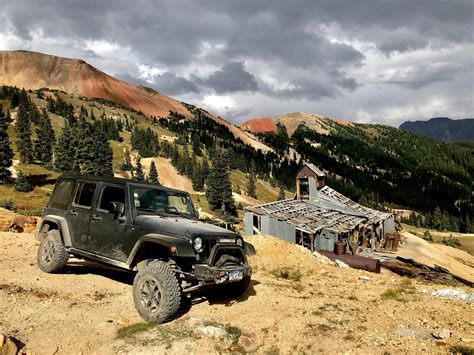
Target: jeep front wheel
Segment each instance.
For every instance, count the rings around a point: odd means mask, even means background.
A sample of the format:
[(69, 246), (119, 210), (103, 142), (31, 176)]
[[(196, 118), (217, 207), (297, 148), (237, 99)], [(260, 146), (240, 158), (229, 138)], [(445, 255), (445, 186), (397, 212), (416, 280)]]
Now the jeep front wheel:
[(153, 323), (162, 323), (170, 320), (176, 317), (180, 309), (182, 297), (182, 291), (176, 275), (166, 262), (156, 260), (151, 262), (136, 274), (133, 285), (133, 295), (135, 307), (140, 315), (145, 321)]
[(50, 230), (41, 241), (38, 249), (37, 260), (38, 265), (41, 270), (48, 273), (57, 273), (64, 269), (68, 261), (69, 255), (63, 244), (61, 240), (60, 234), (58, 230)]

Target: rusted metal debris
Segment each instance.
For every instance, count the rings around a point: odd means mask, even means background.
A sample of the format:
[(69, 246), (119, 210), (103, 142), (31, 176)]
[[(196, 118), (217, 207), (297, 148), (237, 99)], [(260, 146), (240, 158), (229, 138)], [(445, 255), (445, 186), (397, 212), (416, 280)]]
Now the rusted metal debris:
[(461, 283), (474, 288), (474, 283), (452, 273), (447, 269), (437, 265), (433, 267), (414, 261), (413, 259), (405, 258), (399, 256), (395, 259), (387, 260), (382, 263), (382, 267), (383, 267), (402, 276), (406, 276), (412, 278), (422, 279), (447, 284), (454, 284)]
[(381, 261), (376, 258), (371, 258), (355, 255), (348, 254), (338, 255), (332, 252), (320, 250), (319, 253), (327, 257), (333, 261), (337, 259), (344, 262), (352, 268), (359, 269), (367, 271), (376, 273), (380, 273), (381, 265)]

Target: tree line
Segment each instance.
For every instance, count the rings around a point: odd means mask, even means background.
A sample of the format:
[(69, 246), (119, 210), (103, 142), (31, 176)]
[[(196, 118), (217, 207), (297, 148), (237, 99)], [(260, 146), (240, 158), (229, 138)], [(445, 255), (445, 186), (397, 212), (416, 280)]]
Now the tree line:
[[(2, 158), (0, 168), (0, 183), (13, 183), (10, 170), (13, 163), (13, 152), (11, 144), (15, 142), (20, 162), (24, 164), (38, 164), (65, 174), (83, 174), (107, 176), (113, 176), (113, 157), (112, 148), (109, 140), (122, 140), (119, 134), (123, 129), (123, 123), (104, 116), (97, 120), (91, 120), (87, 111), (82, 107), (77, 115), (73, 107), (58, 96), (55, 98), (47, 96), (47, 108), (39, 109), (30, 98), (26, 90), (3, 86), (0, 92), (0, 98), (10, 100), (10, 108), (16, 108), (16, 116), (14, 129), (16, 138), (14, 142), (10, 142), (7, 131), (12, 121), (10, 111), (1, 110), (0, 119), (0, 154)], [(65, 122), (57, 139), (49, 116), (48, 111), (64, 117)], [(24, 180), (24, 174), (20, 171), (17, 179)], [(20, 189), (25, 191), (31, 188), (24, 187)], [(17, 186), (27, 186), (21, 183)]]

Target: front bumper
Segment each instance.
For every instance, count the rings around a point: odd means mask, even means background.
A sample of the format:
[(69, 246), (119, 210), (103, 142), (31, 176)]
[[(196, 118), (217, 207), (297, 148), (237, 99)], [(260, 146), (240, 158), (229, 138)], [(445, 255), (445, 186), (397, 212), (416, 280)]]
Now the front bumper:
[[(232, 282), (237, 282), (241, 280), (246, 277), (250, 277), (252, 273), (252, 267), (249, 265), (238, 265), (220, 268), (216, 267), (212, 267), (208, 265), (204, 264), (195, 264), (195, 276), (197, 280), (207, 283), (214, 283), (218, 284)], [(240, 270), (241, 272), (242, 278), (232, 279), (232, 275), (235, 275), (236, 273), (240, 274)]]

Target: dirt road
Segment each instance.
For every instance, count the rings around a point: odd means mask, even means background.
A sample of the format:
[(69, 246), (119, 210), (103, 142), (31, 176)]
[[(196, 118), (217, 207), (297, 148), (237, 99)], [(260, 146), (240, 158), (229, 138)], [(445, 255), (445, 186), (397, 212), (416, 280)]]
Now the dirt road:
[[(344, 352), (350, 350), (358, 352), (441, 352), (458, 343), (469, 345), (468, 340), (474, 338), (474, 304), (463, 301), (437, 298), (430, 295), (431, 291), (445, 286), (412, 281), (404, 282), (398, 276), (391, 274), (375, 274), (318, 263), (308, 251), (273, 238), (250, 237), (259, 254), (251, 259), (255, 272), (250, 292), (240, 300), (228, 300), (216, 298), (210, 293), (193, 298), (190, 306), (177, 321), (147, 329), (135, 311), (131, 295), (133, 275), (108, 269), (84, 261), (72, 260), (64, 274), (52, 275), (43, 273), (36, 267), (36, 242), (31, 234), (0, 233), (0, 333), (12, 336), (26, 344), (25, 350), (41, 354), (106, 353), (215, 353), (232, 351), (255, 351), (259, 353), (285, 353)], [(451, 333), (450, 338), (440, 341), (431, 336), (437, 328), (447, 328)], [(456, 289), (471, 293), (472, 289), (457, 287)]]

